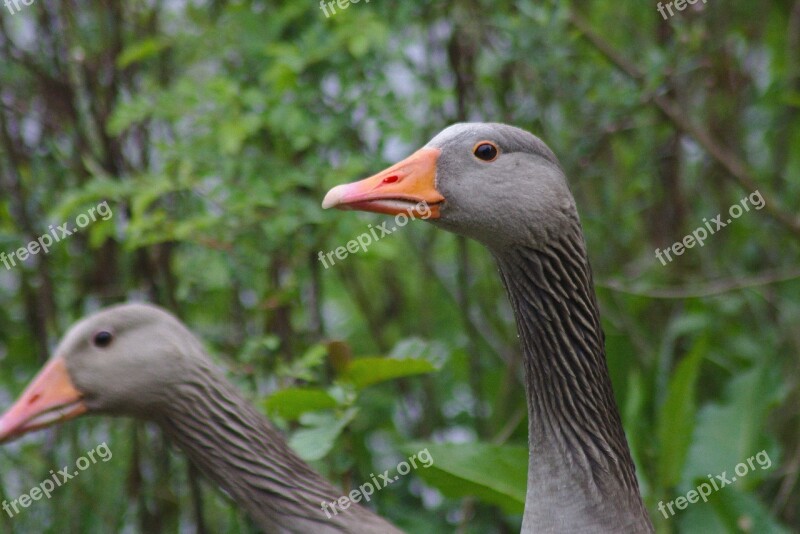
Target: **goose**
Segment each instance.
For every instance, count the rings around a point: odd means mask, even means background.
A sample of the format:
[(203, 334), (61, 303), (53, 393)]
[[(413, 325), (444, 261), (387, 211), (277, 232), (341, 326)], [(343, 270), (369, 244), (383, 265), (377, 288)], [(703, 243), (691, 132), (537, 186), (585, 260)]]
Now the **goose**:
[(514, 313), (523, 356), (528, 415), (529, 458), (526, 497), (522, 525), (522, 533), (624, 533), (654, 532), (641, 498), (634, 466), (613, 394), (605, 356), (604, 337), (580, 220), (563, 171), (554, 153), (542, 140), (525, 130), (499, 123), (459, 123), (448, 127), (412, 155), (369, 178), (332, 188), (323, 199), (322, 207), (421, 217), (438, 227), (481, 242), (493, 254)]
[(151, 304), (129, 303), (106, 308), (76, 323), (61, 340), (53, 356), (20, 396), (19, 400), (0, 418), (0, 443), (83, 414), (101, 414), (132, 417), (155, 422), (204, 474), (232, 497), (265, 533), (385, 534), (402, 532), (360, 504), (347, 503), (346, 509), (323, 510), (325, 503), (332, 503), (343, 493), (333, 487), (292, 451), (280, 433), (245, 399), (212, 362), (198, 339), (173, 315)]

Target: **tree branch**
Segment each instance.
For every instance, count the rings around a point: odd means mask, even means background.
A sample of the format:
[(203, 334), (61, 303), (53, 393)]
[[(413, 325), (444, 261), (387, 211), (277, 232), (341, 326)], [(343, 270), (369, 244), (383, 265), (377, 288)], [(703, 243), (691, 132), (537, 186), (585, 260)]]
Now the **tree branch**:
[[(643, 100), (650, 101), (680, 130), (693, 137), (730, 175), (741, 187), (750, 192), (758, 190), (758, 181), (746, 162), (735, 153), (720, 143), (704, 128), (692, 122), (688, 113), (684, 110), (672, 99), (664, 95), (649, 93), (644, 93)], [(580, 32), (582, 36), (608, 60), (621, 71), (636, 82), (640, 87), (644, 87), (646, 81), (644, 73), (593, 30), (587, 20), (571, 8), (568, 19), (571, 25)], [(800, 218), (785, 210), (779, 201), (772, 197), (766, 203), (766, 211), (777, 221), (795, 234), (800, 235)]]

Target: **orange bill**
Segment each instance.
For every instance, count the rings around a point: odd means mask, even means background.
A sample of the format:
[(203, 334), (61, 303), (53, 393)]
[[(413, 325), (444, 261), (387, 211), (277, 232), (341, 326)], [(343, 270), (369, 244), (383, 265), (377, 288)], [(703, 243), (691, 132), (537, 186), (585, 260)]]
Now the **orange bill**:
[(373, 176), (356, 182), (336, 186), (328, 192), (323, 201), (322, 207), (327, 209), (332, 207), (375, 212), (393, 215), (403, 213), (415, 216), (424, 216), (428, 215), (432, 218), (438, 218), (440, 205), (445, 199), (435, 187), (436, 167), (441, 150), (437, 148), (422, 148), (407, 158)]
[(17, 401), (0, 419), (0, 443), (16, 438), (28, 432), (49, 426), (58, 422), (74, 418), (86, 412), (87, 408), (82, 399), (83, 395), (77, 390), (69, 376), (64, 358), (56, 357), (49, 361), (29, 385)]

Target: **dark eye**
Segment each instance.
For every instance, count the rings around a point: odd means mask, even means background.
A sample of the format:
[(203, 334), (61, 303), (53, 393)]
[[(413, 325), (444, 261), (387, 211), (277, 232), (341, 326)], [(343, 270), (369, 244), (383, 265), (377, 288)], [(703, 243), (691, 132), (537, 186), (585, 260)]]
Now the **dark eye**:
[(498, 150), (496, 146), (489, 142), (480, 142), (474, 149), (474, 155), (478, 158), (482, 160), (487, 162), (492, 161), (496, 158), (498, 154)]
[(113, 340), (113, 336), (110, 332), (106, 331), (99, 331), (94, 335), (93, 341), (94, 345), (100, 348), (104, 348), (109, 346)]

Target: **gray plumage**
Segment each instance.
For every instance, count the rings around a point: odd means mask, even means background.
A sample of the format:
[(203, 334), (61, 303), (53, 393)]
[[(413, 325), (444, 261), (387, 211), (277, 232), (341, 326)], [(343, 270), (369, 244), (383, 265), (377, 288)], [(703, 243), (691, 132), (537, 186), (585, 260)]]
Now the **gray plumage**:
[[(447, 128), (416, 153), (375, 175), (358, 182), (336, 186), (325, 195), (322, 206), (397, 214), (414, 211), (434, 225), (483, 243), (494, 255), (515, 314), (522, 347), (529, 420), (529, 459), (527, 492), (522, 532), (527, 533), (648, 533), (654, 531), (641, 500), (634, 467), (612, 391), (605, 355), (604, 340), (582, 230), (575, 204), (556, 156), (540, 139), (521, 129), (497, 123), (460, 123)], [(421, 201), (429, 204), (425, 213), (415, 206)]]
[[(103, 310), (77, 323), (66, 335), (55, 353), (64, 358), (71, 378), (83, 395), (90, 412), (135, 417), (156, 422), (207, 477), (216, 483), (246, 510), (264, 532), (301, 534), (314, 533), (331, 534), (350, 533), (380, 534), (401, 532), (363, 506), (354, 504), (329, 519), (320, 507), (322, 502), (332, 502), (344, 493), (327, 482), (290, 449), (282, 435), (247, 401), (213, 364), (199, 341), (180, 321), (160, 308), (144, 304), (124, 304)], [(95, 347), (91, 340), (99, 330), (113, 333), (113, 342), (106, 348)]]
[[(540, 139), (523, 130), (500, 123), (453, 124), (426, 145), (441, 150), (436, 169), (436, 188), (445, 198), (438, 218), (429, 222), (484, 243), (495, 257), (514, 312), (522, 346), (529, 415), (529, 450), (528, 485), (522, 532), (527, 533), (613, 533), (654, 532), (640, 496), (633, 463), (613, 394), (605, 357), (604, 339), (578, 212), (557, 158)], [(500, 149), (498, 158), (488, 163), (473, 156), (473, 147), (482, 140), (492, 141)]]

